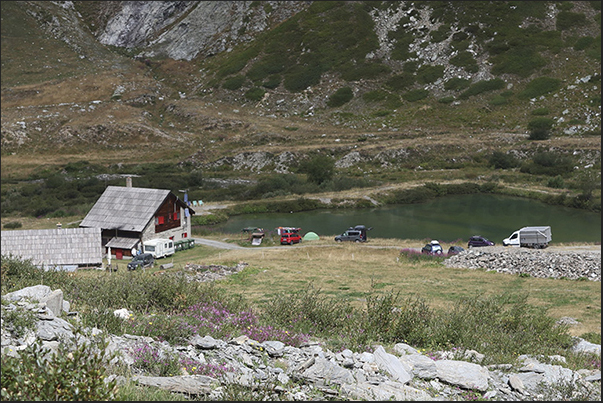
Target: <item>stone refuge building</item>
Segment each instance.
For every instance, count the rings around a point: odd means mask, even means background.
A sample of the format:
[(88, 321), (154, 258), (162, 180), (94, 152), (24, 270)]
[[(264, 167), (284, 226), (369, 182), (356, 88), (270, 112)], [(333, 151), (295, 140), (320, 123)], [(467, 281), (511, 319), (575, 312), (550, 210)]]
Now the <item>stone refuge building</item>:
[(116, 259), (122, 259), (140, 251), (145, 241), (161, 238), (169, 239), (175, 242), (188, 239), (191, 235), (191, 219), (195, 212), (186, 202), (181, 200), (169, 190), (132, 187), (129, 180), (126, 186), (108, 186), (101, 196), (80, 224), (80, 228), (99, 228), (101, 232), (103, 253)]
[(98, 267), (102, 266), (103, 251), (101, 245), (101, 228), (56, 228), (57, 229), (21, 230), (1, 231), (1, 249), (3, 255), (17, 256), (25, 260), (29, 260), (37, 266), (46, 269), (54, 269), (74, 271), (79, 267)]

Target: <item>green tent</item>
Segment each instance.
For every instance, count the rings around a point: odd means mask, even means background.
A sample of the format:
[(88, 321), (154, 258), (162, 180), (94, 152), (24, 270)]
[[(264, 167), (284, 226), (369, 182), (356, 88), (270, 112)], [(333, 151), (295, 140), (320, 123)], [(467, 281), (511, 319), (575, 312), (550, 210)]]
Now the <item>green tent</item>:
[(308, 232), (303, 236), (303, 240), (316, 240), (320, 239), (318, 235), (314, 232)]

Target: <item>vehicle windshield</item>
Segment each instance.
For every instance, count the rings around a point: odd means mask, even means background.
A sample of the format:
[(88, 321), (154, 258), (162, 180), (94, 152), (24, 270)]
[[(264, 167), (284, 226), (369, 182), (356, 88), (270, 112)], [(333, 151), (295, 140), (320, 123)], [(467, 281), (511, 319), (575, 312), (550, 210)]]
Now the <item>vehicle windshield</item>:
[(150, 252), (155, 251), (155, 247), (150, 245), (147, 246), (146, 244), (145, 249), (145, 251), (149, 251)]
[(131, 260), (134, 261), (143, 261), (143, 259), (142, 255), (138, 255), (136, 256)]

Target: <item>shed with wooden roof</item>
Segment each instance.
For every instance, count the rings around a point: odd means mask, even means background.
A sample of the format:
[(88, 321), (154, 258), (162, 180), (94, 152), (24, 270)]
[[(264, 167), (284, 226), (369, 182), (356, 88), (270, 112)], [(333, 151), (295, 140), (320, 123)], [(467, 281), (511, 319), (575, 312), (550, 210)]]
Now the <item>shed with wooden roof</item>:
[(58, 228), (56, 229), (20, 230), (1, 231), (1, 247), (3, 255), (11, 255), (25, 260), (29, 260), (37, 266), (47, 269), (56, 269), (72, 271), (80, 267), (102, 267), (103, 251), (101, 245), (101, 230), (97, 228)]
[(102, 246), (106, 254), (120, 260), (125, 256), (130, 257), (138, 251), (142, 251), (142, 244), (147, 240), (159, 238), (165, 238), (177, 241), (190, 238), (191, 230), (191, 219), (194, 212), (187, 203), (181, 200), (169, 190), (161, 189), (143, 188), (128, 186), (108, 186), (101, 196), (80, 224), (81, 228), (100, 228), (102, 235)]

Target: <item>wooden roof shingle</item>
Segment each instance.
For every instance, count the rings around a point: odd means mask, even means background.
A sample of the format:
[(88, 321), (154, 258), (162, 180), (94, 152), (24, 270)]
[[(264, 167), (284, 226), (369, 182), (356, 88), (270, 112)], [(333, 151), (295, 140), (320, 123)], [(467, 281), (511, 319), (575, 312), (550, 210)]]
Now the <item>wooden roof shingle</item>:
[(80, 227), (93, 227), (105, 229), (116, 229), (128, 231), (142, 232), (161, 205), (171, 192), (169, 190), (145, 188), (113, 186), (108, 186), (105, 191), (80, 224)]

